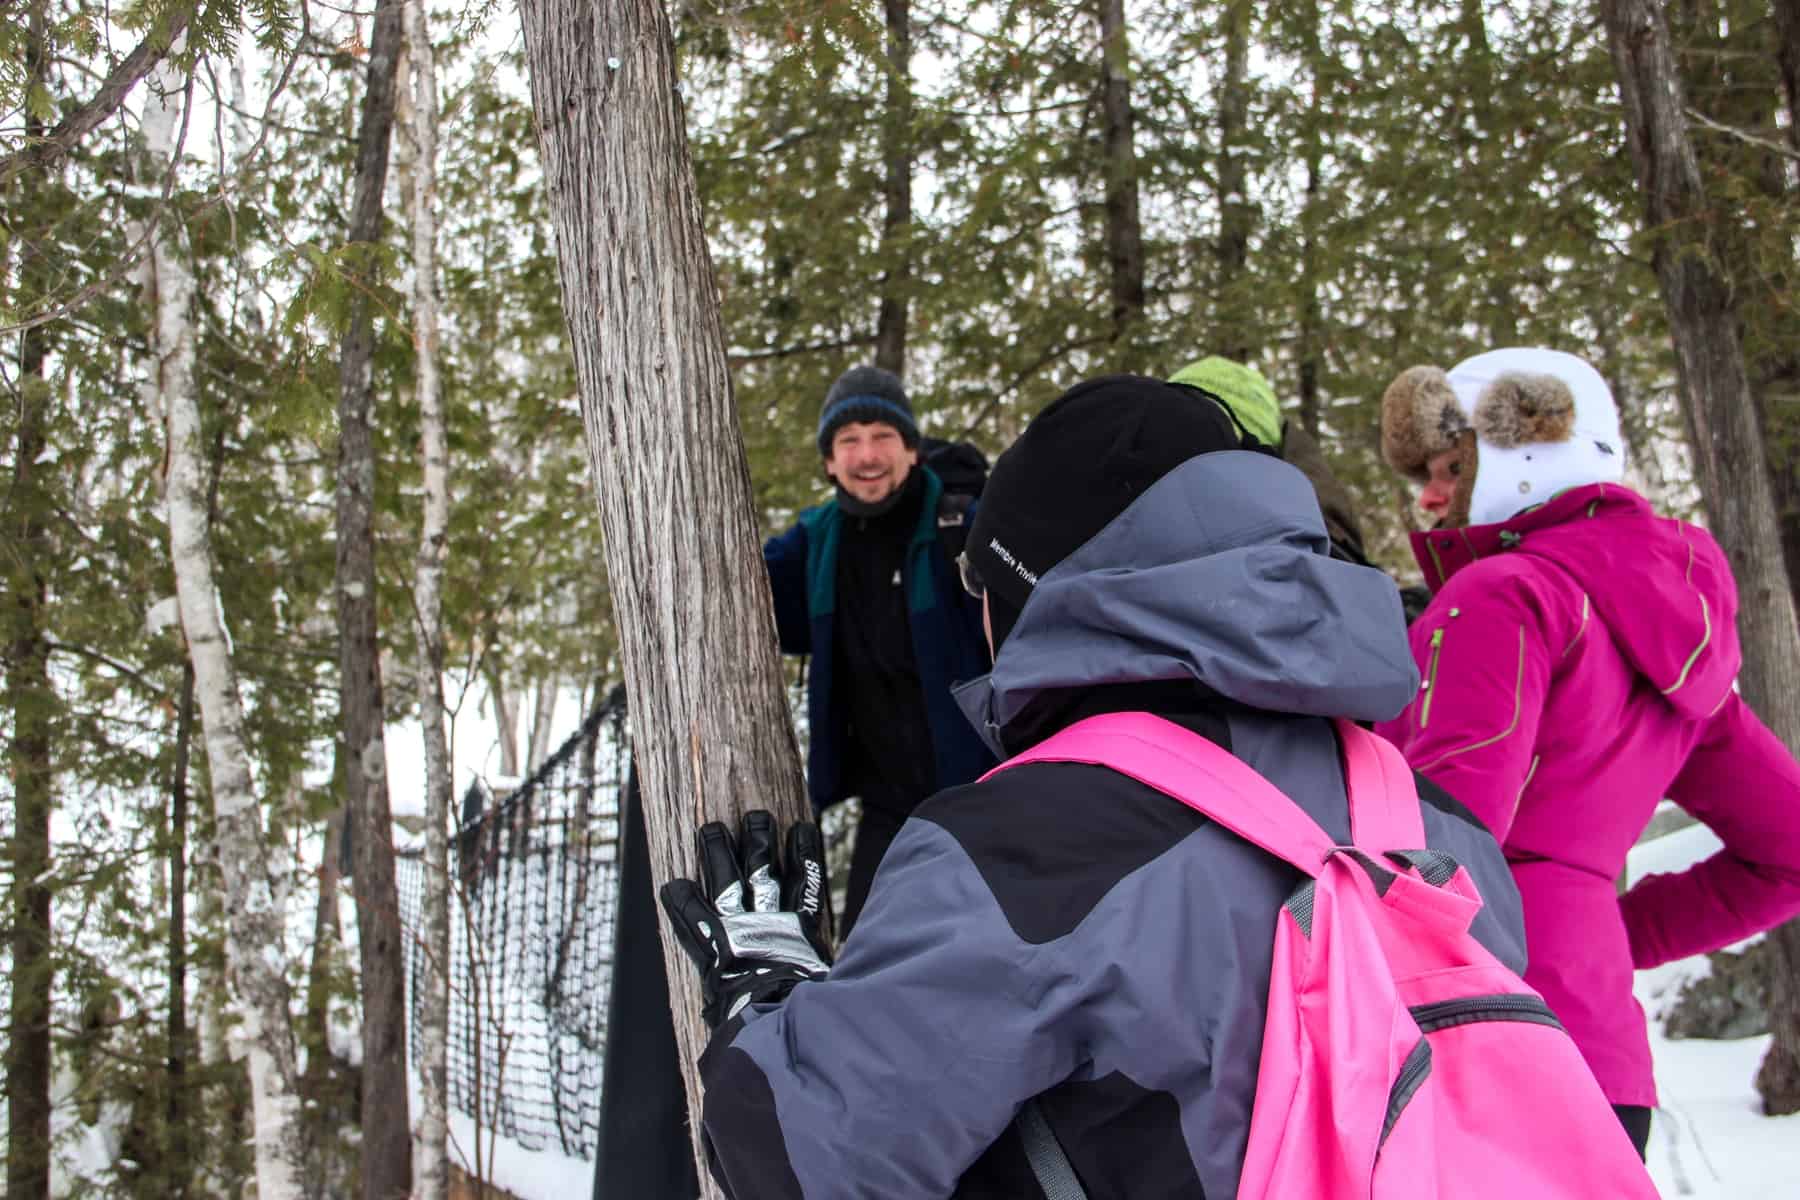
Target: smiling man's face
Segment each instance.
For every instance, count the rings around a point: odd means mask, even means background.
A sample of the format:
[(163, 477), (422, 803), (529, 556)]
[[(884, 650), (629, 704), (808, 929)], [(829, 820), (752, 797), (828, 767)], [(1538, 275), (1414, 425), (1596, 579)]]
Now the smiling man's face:
[(884, 422), (850, 422), (839, 428), (833, 435), (830, 454), (824, 460), (826, 474), (858, 501), (869, 504), (880, 503), (902, 487), (917, 459), (917, 449), (907, 447), (898, 429)]

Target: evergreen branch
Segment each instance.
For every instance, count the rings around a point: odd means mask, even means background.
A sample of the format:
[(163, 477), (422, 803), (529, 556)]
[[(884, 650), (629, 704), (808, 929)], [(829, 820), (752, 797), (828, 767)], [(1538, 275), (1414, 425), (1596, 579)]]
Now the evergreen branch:
[(98, 90), (88, 100), (69, 113), (44, 139), (0, 159), (0, 186), (4, 186), (23, 171), (55, 165), (82, 138), (106, 121), (120, 108), (132, 88), (161, 62), (196, 14), (197, 0), (176, 7), (116, 66)]

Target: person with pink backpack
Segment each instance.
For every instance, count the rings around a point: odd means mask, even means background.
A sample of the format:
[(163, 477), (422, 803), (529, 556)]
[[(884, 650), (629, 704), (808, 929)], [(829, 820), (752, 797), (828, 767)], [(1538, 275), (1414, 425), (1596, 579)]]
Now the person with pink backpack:
[(826, 950), (817, 830), (796, 825), (783, 856), (767, 813), (701, 829), (697, 878), (669, 881), (661, 895), (676, 937), (699, 969), (714, 1034), (703, 1058), (704, 1140), (715, 1179), (732, 1200), (809, 1198), (1431, 1198), (1654, 1196), (1647, 1175), (1553, 1011), (1519, 979), (1525, 959), (1518, 895), (1496, 841), (1463, 806), (1407, 769), (1395, 749), (1355, 724), (1395, 716), (1418, 690), (1395, 584), (1378, 570), (1334, 559), (1307, 479), (1271, 455), (1245, 450), (1219, 407), (1157, 380), (1117, 375), (1078, 384), (1043, 411), (995, 465), (960, 565), (996, 654), (992, 673), (958, 691), (965, 711), (1004, 762), (994, 773), (924, 801), (894, 839), (836, 964)]
[[(1632, 970), (1723, 947), (1800, 913), (1800, 766), (1738, 695), (1737, 591), (1724, 554), (1703, 528), (1658, 516), (1643, 497), (1624, 486), (1619, 416), (1604, 378), (1576, 355), (1540, 348), (1511, 348), (1479, 354), (1450, 369), (1414, 366), (1389, 385), (1382, 404), (1384, 457), (1421, 487), (1419, 503), (1438, 523), (1412, 542), (1434, 600), (1410, 631), (1422, 689), (1399, 717), (1379, 727), (1421, 772), (1466, 803), (1503, 844), (1523, 899), (1530, 963), (1524, 979), (1545, 997), (1571, 1035), (1642, 1153), (1657, 1095), (1645, 1017), (1632, 992)], [(1619, 896), (1614, 888), (1630, 849), (1666, 797), (1716, 831), (1724, 848), (1683, 873), (1650, 875)]]

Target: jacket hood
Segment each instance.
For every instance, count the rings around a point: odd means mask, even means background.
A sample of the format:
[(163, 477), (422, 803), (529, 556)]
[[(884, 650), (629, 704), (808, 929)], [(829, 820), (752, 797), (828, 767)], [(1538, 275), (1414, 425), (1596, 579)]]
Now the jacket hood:
[(1198, 455), (1164, 476), (1083, 546), (1043, 575), (1031, 592), (989, 675), (958, 688), (957, 701), (996, 753), (1003, 753), (1000, 734), (1037, 697), (1051, 691), (1160, 680), (1192, 680), (1233, 701), (1273, 712), (1379, 720), (1395, 716), (1414, 697), (1420, 680), (1409, 650), (1397, 588), (1384, 572), (1333, 559), (1315, 495), (1303, 474), (1273, 457), (1243, 450)]
[(1711, 714), (1726, 697), (1742, 663), (1735, 621), (1738, 600), (1734, 580), (1723, 552), (1709, 533), (1693, 524), (1658, 516), (1644, 497), (1616, 483), (1571, 488), (1545, 504), (1500, 523), (1413, 535), (1415, 551), (1434, 591), (1473, 559), (1509, 552), (1525, 552), (1547, 560), (1575, 579), (1586, 593), (1593, 616), (1606, 626), (1628, 663), (1686, 717)]

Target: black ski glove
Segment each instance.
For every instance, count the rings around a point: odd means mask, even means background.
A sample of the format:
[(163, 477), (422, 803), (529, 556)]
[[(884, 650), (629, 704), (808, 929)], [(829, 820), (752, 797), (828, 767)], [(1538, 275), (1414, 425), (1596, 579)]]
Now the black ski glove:
[(739, 839), (721, 822), (708, 823), (697, 832), (700, 880), (674, 879), (663, 886), (659, 895), (679, 941), (701, 971), (705, 1005), (702, 1016), (715, 1029), (751, 1002), (782, 1001), (797, 982), (825, 977), (831, 960), (821, 932), (828, 901), (823, 840), (815, 823), (797, 822), (788, 832), (785, 863), (776, 863), (777, 825), (771, 814), (760, 809), (743, 815)]

